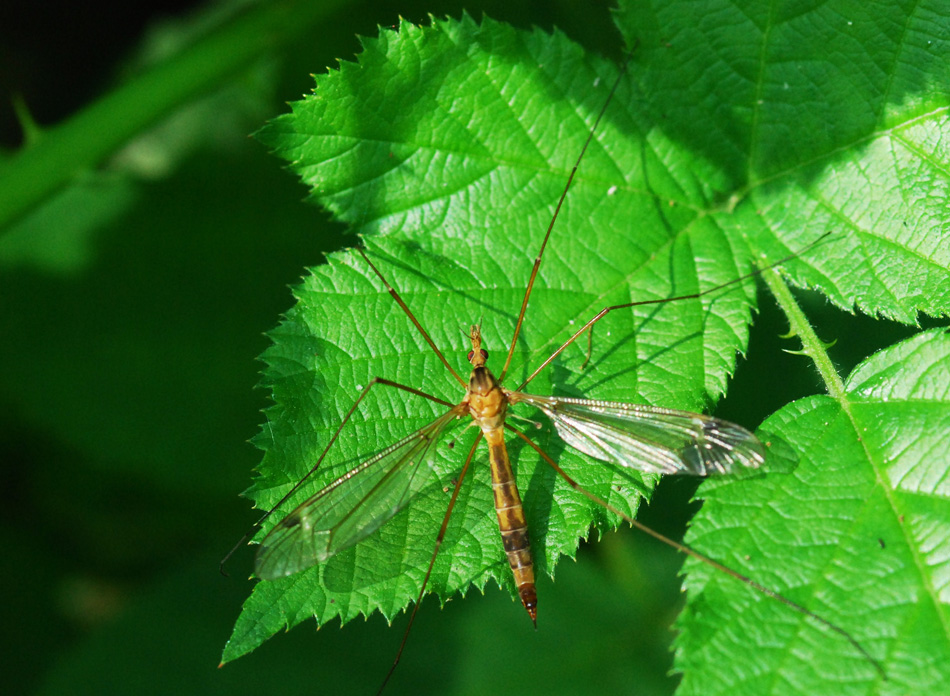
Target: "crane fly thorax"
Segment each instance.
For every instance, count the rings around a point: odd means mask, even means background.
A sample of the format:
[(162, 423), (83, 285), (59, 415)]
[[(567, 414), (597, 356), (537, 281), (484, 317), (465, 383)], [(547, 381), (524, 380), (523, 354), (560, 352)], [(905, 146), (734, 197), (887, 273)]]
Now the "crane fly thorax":
[(485, 366), (476, 366), (472, 372), (468, 389), (468, 399), (469, 411), (483, 432), (495, 431), (503, 427), (508, 404), (508, 397), (492, 373)]
[(504, 423), (508, 402), (508, 397), (496, 378), (485, 365), (489, 354), (481, 347), (481, 333), (479, 325), (472, 325), (470, 331), (472, 350), (467, 357), (473, 366), (466, 397), (470, 413), (488, 439), (490, 444), (499, 439)]

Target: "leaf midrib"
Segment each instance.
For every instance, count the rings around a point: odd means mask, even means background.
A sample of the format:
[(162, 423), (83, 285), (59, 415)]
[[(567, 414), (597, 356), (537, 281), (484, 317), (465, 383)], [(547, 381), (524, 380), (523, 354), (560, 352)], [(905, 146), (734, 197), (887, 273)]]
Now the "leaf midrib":
[[(839, 406), (847, 418), (856, 440), (864, 453), (864, 458), (873, 471), (877, 484), (881, 489), (914, 563), (920, 583), (930, 600), (946, 637), (950, 643), (950, 622), (946, 613), (941, 611), (941, 602), (926, 570), (927, 565), (911, 535), (907, 525), (900, 522), (904, 516), (896, 499), (894, 487), (890, 486), (883, 463), (874, 457), (853, 410), (851, 396), (834, 367), (823, 343), (818, 339), (804, 314), (795, 303), (784, 301), (782, 292), (773, 292), (779, 306), (803, 343), (804, 353), (810, 357), (818, 369), (819, 376), (829, 395)], [(779, 284), (788, 293), (788, 287), (776, 271), (769, 271), (766, 277), (770, 288), (777, 288)], [(862, 399), (859, 403), (866, 404), (867, 400)]]

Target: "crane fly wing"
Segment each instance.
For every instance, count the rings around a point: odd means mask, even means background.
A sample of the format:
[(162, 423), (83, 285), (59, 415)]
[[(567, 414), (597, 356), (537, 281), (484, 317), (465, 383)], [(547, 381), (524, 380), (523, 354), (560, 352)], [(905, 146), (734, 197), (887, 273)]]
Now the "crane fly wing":
[(257, 553), (254, 572), (260, 579), (274, 579), (290, 575), (315, 565), (366, 538), (405, 507), (415, 496), (439, 478), (428, 462), (434, 446), (446, 426), (465, 410), (461, 405), (450, 410), (426, 426), (373, 456), (322, 489), (290, 513), (266, 535)]
[(743, 468), (757, 468), (765, 459), (764, 446), (752, 433), (735, 424), (698, 414), (683, 411), (615, 402), (538, 396), (516, 392), (511, 395), (511, 403), (527, 403), (541, 410), (552, 420), (560, 437), (572, 447), (599, 460), (649, 473), (706, 475), (730, 473)]

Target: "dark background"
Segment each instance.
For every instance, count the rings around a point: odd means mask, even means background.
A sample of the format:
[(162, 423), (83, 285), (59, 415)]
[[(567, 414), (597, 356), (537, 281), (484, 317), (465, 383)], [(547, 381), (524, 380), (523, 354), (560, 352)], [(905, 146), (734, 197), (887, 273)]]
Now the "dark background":
[[(217, 671), (220, 652), (250, 587), (251, 550), (236, 557), (229, 580), (218, 575), (217, 561), (257, 517), (240, 497), (260, 456), (247, 442), (258, 430), (268, 395), (255, 387), (266, 336), (292, 302), (289, 286), (328, 252), (352, 243), (323, 213), (301, 203), (303, 188), (247, 134), (312, 87), (312, 74), (360, 51), (356, 35), (376, 36), (378, 25), (426, 21), (428, 11), (459, 16), (460, 3), (354, 2), (254, 70), (209, 95), (216, 115), (211, 127), (199, 107), (185, 108), (152, 133), (165, 159), (115, 158), (20, 222), (29, 244), (4, 252), (0, 237), (0, 467), (0, 522), (4, 683), (11, 693), (373, 693), (396, 652), (406, 617), (389, 629), (381, 618), (314, 631), (312, 622), (273, 639), (253, 655)], [(581, 550), (579, 563), (562, 562), (556, 584), (543, 579), (540, 631), (531, 632), (520, 608), (496, 588), (453, 600), (444, 610), (427, 599), (390, 692), (484, 693), (502, 683), (529, 693), (582, 693), (595, 683), (605, 692), (669, 693), (675, 686), (667, 648), (678, 603), (676, 555), (625, 529)], [(0, 136), (7, 160), (22, 143), (10, 99), (19, 94), (40, 126), (57, 124), (143, 69), (142, 46), (190, 25), (197, 3), (21, 3), (0, 6)], [(798, 346), (778, 337), (788, 329), (765, 295), (749, 352), (718, 414), (751, 427), (793, 398), (819, 391), (818, 379), (804, 359), (781, 352)], [(605, 2), (467, 2), (466, 9), (520, 26), (559, 27), (586, 47), (615, 57), (621, 48)], [(831, 352), (844, 374), (869, 353), (912, 333), (912, 329), (831, 311), (817, 295), (801, 298), (821, 337), (842, 340)], [(664, 483), (640, 518), (673, 536), (683, 534), (692, 484)]]

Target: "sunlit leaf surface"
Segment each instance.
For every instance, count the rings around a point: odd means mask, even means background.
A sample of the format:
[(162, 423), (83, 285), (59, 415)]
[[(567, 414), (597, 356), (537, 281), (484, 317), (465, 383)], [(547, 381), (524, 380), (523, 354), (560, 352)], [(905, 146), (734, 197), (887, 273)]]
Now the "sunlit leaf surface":
[[(919, 7), (908, 17), (891, 8), (893, 33), (865, 20), (859, 27), (827, 9), (757, 16), (726, 4), (697, 23), (685, 3), (627, 8), (620, 28), (641, 46), (587, 154), (551, 239), (513, 362), (512, 388), (586, 320), (606, 305), (690, 293), (732, 280), (763, 259), (779, 259), (833, 229), (830, 239), (785, 267), (792, 282), (819, 287), (836, 304), (912, 321), (917, 311), (948, 312), (950, 288), (946, 197), (924, 193), (946, 188), (946, 97), (938, 86), (946, 73), (946, 56), (927, 47), (938, 35)], [(466, 19), (422, 29), (406, 25), (367, 41), (359, 60), (318, 78), (316, 91), (259, 135), (311, 188), (312, 198), (362, 235), (369, 254), (459, 372), (466, 375), (466, 326), (480, 320), (493, 369), (502, 363), (534, 256), (562, 187), (618, 68), (555, 36)], [(905, 579), (926, 587), (923, 558), (938, 570), (946, 536), (889, 542), (912, 517), (894, 504), (892, 470), (876, 464), (860, 417), (866, 404), (843, 405), (820, 397), (791, 405), (771, 421), (761, 439), (795, 455), (792, 472), (720, 484), (692, 535), (704, 549), (708, 535), (726, 535), (707, 552), (845, 626), (900, 679), (910, 665), (926, 665), (931, 686), (946, 677), (946, 600), (937, 581), (918, 605)], [(266, 453), (251, 497), (266, 510), (309, 468), (364, 385), (381, 375), (457, 403), (463, 393), (359, 256), (343, 252), (312, 272), (295, 291), (297, 303), (272, 335), (265, 380), (276, 400), (257, 443)], [(569, 349), (531, 384), (531, 392), (705, 411), (721, 393), (747, 338), (755, 287), (750, 283), (694, 300), (615, 313), (598, 326), (590, 363), (581, 371), (586, 345)], [(885, 692), (869, 665), (802, 617), (739, 586), (736, 597), (720, 600), (711, 587), (735, 582), (694, 578), (678, 651), (684, 692), (704, 685), (749, 693), (817, 693), (827, 683), (853, 694)], [(435, 486), (357, 546), (299, 574), (257, 584), (225, 652), (225, 660), (241, 656), (278, 631), (313, 616), (321, 623), (379, 611), (390, 618), (415, 598), (449, 497), (443, 486)], [(511, 586), (492, 508), (487, 466), (481, 465), (464, 485), (429, 587), (442, 598), (492, 581)], [(542, 575), (595, 527), (615, 525), (614, 517), (579, 497), (525, 446), (511, 447)], [(380, 386), (353, 418), (327, 466), (286, 506), (288, 511), (344, 472), (430, 422), (445, 408)], [(572, 453), (538, 411), (525, 411), (545, 427), (519, 424), (580, 483), (631, 513), (654, 481)], [(436, 450), (432, 463), (439, 475), (457, 470), (475, 433), (459, 429)], [(922, 519), (946, 521), (945, 495), (905, 501), (929, 509)], [(878, 576), (903, 577), (884, 598), (871, 592)], [(826, 49), (833, 38), (850, 60), (833, 60)], [(911, 611), (935, 631), (908, 627)], [(826, 483), (811, 480), (811, 470), (838, 477)], [(925, 635), (935, 659), (918, 657)], [(880, 509), (860, 508), (871, 499), (883, 498)], [(936, 464), (922, 480), (940, 480)], [(838, 455), (839, 445), (864, 457)]]

